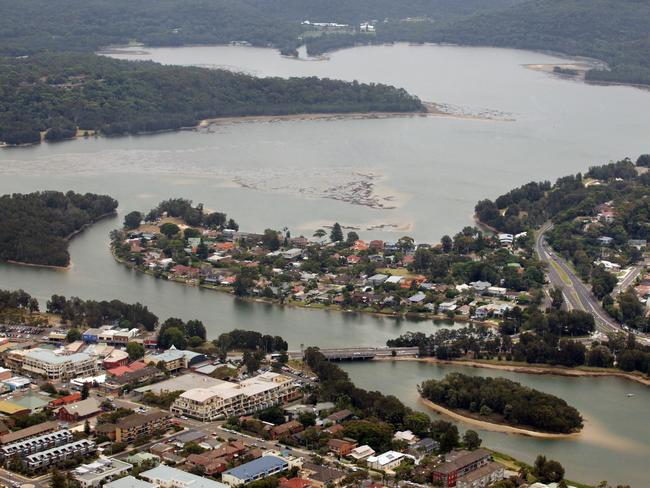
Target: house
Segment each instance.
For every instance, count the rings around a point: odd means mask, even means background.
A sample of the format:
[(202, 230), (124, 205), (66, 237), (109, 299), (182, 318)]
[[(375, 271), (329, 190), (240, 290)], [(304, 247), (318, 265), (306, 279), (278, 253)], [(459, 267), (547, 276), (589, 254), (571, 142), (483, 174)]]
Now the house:
[(387, 471), (392, 470), (401, 464), (405, 459), (405, 454), (400, 452), (392, 451), (388, 451), (378, 456), (371, 456), (367, 458), (367, 464), (369, 468), (378, 470), (383, 471)]
[(347, 456), (357, 445), (357, 443), (351, 440), (341, 439), (330, 439), (327, 444), (328, 447), (331, 451), (340, 456)]
[(263, 479), (286, 470), (290, 467), (288, 461), (279, 457), (271, 455), (267, 455), (236, 467), (222, 473), (222, 481), (231, 487), (250, 483), (257, 480)]
[(475, 281), (468, 284), (477, 292), (480, 293), (485, 293), (492, 285), (490, 282), (484, 281)]
[(300, 432), (305, 429), (300, 422), (296, 420), (291, 420), (291, 421), (275, 426), (270, 429), (269, 433), (272, 439), (278, 439), (286, 435), (292, 435), (296, 433)]
[(593, 262), (597, 266), (603, 266), (607, 271), (616, 272), (620, 271), (621, 270), (621, 266), (619, 264), (615, 263), (605, 260), (598, 260)]
[(439, 443), (435, 440), (431, 438), (427, 437), (420, 440), (409, 447), (408, 452), (413, 457), (418, 460), (431, 453), (439, 449)]
[(375, 274), (367, 279), (367, 283), (371, 286), (376, 287), (381, 285), (388, 279), (388, 275), (382, 274)]
[(494, 286), (490, 286), (487, 290), (487, 293), (494, 296), (505, 296), (507, 292), (506, 288)]
[(457, 306), (455, 302), (443, 302), (438, 305), (438, 312), (441, 313), (454, 312), (457, 308)]
[(296, 478), (287, 479), (286, 477), (282, 477), (279, 484), (279, 488), (311, 488), (314, 486), (310, 480), (305, 479), (296, 477)]
[(374, 456), (375, 452), (370, 446), (366, 445), (362, 445), (351, 450), (349, 456), (358, 461), (365, 459), (371, 456)]
[(58, 407), (79, 401), (81, 398), (81, 392), (76, 392), (50, 401), (49, 405), (53, 408)]
[(613, 239), (612, 237), (604, 236), (600, 236), (602, 237), (598, 237), (597, 239), (600, 245), (604, 246), (608, 246), (612, 244), (613, 243)]
[(409, 430), (403, 431), (397, 431), (394, 435), (393, 439), (397, 441), (402, 441), (410, 445), (414, 444), (420, 439), (416, 436)]
[(400, 283), (404, 278), (401, 276), (389, 276), (385, 281), (386, 285), (387, 284), (399, 285)]
[(418, 292), (415, 294), (408, 298), (409, 303), (413, 305), (420, 304), (426, 299), (426, 295), (422, 292)]
[(102, 411), (100, 404), (95, 398), (87, 398), (87, 399), (60, 407), (56, 413), (57, 419), (68, 422), (75, 422), (92, 417), (101, 413)]
[(346, 476), (346, 472), (341, 470), (311, 463), (305, 463), (302, 470), (308, 473), (308, 479), (312, 481), (315, 488), (325, 488), (325, 487), (335, 485)]
[(511, 234), (504, 233), (500, 233), (497, 237), (501, 245), (506, 246), (510, 246), (512, 245), (514, 240), (514, 236)]
[(349, 410), (348, 409), (345, 409), (338, 411), (331, 414), (327, 417), (326, 416), (325, 420), (328, 421), (335, 423), (339, 423), (351, 417), (352, 417), (353, 413)]
[(360, 257), (356, 255), (351, 255), (346, 258), (348, 264), (353, 265), (357, 264), (361, 261), (361, 257)]

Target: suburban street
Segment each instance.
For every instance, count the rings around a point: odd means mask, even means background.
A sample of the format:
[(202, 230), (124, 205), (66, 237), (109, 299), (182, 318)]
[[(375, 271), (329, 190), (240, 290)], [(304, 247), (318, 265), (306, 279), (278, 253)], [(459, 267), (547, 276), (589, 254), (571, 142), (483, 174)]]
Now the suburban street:
[(586, 311), (594, 316), (596, 324), (596, 330), (603, 333), (622, 331), (622, 327), (606, 313), (600, 304), (591, 292), (565, 261), (552, 251), (545, 241), (544, 234), (552, 227), (552, 223), (548, 222), (541, 227), (536, 236), (535, 249), (540, 259), (548, 264), (547, 274), (551, 285), (563, 288), (565, 302), (568, 308)]

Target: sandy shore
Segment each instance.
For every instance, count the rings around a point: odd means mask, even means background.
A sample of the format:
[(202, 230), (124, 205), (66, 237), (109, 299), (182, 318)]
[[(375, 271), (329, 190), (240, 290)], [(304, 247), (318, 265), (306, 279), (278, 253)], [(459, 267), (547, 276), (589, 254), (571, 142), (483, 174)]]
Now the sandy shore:
[(506, 371), (518, 373), (522, 373), (542, 375), (552, 375), (572, 377), (616, 377), (632, 381), (646, 386), (650, 386), (650, 378), (645, 377), (640, 374), (629, 373), (617, 370), (607, 371), (593, 371), (559, 366), (541, 365), (532, 365), (528, 366), (501, 364), (486, 362), (466, 360), (441, 360), (434, 358), (420, 358), (408, 357), (402, 358), (398, 357), (394, 358), (374, 358), (378, 360), (412, 361), (480, 368)]
[(424, 405), (441, 414), (458, 421), (476, 426), (483, 429), (492, 431), (515, 434), (544, 439), (564, 439), (577, 437), (580, 433), (560, 434), (548, 433), (525, 429), (517, 427), (489, 422), (462, 415), (423, 398), (419, 399)]

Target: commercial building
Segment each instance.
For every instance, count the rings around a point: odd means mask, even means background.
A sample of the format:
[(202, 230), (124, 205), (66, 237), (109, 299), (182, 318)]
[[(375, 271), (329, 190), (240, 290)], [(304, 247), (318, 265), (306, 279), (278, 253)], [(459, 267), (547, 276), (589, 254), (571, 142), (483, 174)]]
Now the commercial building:
[(60, 407), (56, 413), (58, 419), (67, 422), (76, 422), (97, 415), (102, 411), (99, 402), (94, 398), (87, 398), (87, 399)]
[(206, 360), (206, 355), (191, 351), (183, 350), (178, 350), (174, 346), (162, 353), (145, 356), (144, 362), (148, 364), (152, 363), (156, 365), (162, 362), (168, 371), (173, 372), (182, 369), (186, 369), (194, 365), (202, 362)]
[(58, 464), (68, 459), (79, 456), (83, 456), (95, 451), (96, 447), (95, 443), (86, 439), (66, 444), (24, 457), (24, 461), (28, 468), (32, 470), (48, 467)]
[(268, 455), (254, 460), (226, 471), (222, 473), (222, 481), (231, 487), (250, 483), (257, 480), (263, 479), (283, 471), (289, 468), (289, 463), (280, 457)]
[(74, 471), (73, 476), (79, 483), (82, 488), (94, 488), (123, 475), (127, 473), (134, 466), (129, 463), (112, 458), (102, 458), (92, 463), (79, 465)]
[(298, 397), (299, 393), (298, 387), (295, 381), (289, 377), (276, 373), (268, 372), (238, 383), (224, 382), (208, 388), (197, 388), (184, 392), (175, 400), (170, 409), (173, 414), (186, 415), (204, 421), (210, 421), (231, 416), (248, 414), (290, 401)]
[(153, 411), (145, 414), (133, 414), (128, 416), (121, 420), (116, 424), (115, 437), (116, 442), (124, 442), (129, 443), (141, 437), (152, 435), (153, 433), (167, 430), (171, 426), (170, 417), (166, 412), (158, 411)]
[(452, 451), (446, 455), (445, 461), (433, 470), (433, 481), (441, 484), (445, 488), (452, 488), (457, 486), (457, 483), (460, 478), (486, 465), (490, 462), (490, 452), (484, 449), (478, 449), (473, 451), (467, 451), (463, 450), (457, 451)]
[(388, 451), (378, 456), (371, 456), (367, 458), (367, 463), (369, 468), (384, 471), (392, 470), (401, 464), (405, 459), (405, 454), (399, 452), (393, 451)]
[(27, 455), (42, 451), (71, 442), (73, 438), (72, 432), (65, 430), (59, 430), (9, 444), (4, 445), (0, 449), (0, 458), (6, 459), (16, 455), (23, 457)]
[(92, 374), (96, 373), (97, 367), (95, 359), (90, 355), (83, 353), (79, 353), (67, 355), (60, 355), (46, 349), (35, 348), (24, 352), (21, 370), (40, 375), (50, 380), (55, 380), (68, 379)]
[(205, 478), (165, 465), (160, 465), (152, 469), (141, 473), (140, 477), (145, 479), (161, 488), (228, 488), (225, 484)]

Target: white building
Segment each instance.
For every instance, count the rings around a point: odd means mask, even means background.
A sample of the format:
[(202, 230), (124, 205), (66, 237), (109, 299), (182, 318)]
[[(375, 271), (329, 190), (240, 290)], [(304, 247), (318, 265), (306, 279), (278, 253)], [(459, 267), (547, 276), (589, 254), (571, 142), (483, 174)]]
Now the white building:
[(207, 388), (196, 388), (184, 392), (173, 403), (170, 410), (173, 414), (190, 416), (204, 421), (210, 421), (231, 416), (248, 414), (295, 399), (298, 393), (298, 387), (295, 381), (288, 377), (277, 373), (267, 372), (239, 383), (223, 382)]
[(82, 488), (92, 488), (97, 487), (107, 482), (123, 475), (129, 471), (134, 466), (129, 463), (111, 458), (101, 458), (96, 461), (88, 464), (83, 464), (74, 469), (73, 477), (78, 481)]
[(394, 435), (394, 440), (401, 441), (403, 441), (410, 445), (415, 444), (419, 440), (417, 436), (413, 434), (413, 432), (409, 430), (405, 430), (407, 431), (397, 431)]
[(363, 445), (355, 448), (350, 452), (349, 456), (358, 461), (359, 460), (365, 459), (375, 455), (375, 451), (371, 447), (367, 445)]
[(401, 464), (405, 459), (405, 454), (399, 452), (393, 451), (388, 451), (378, 456), (371, 456), (367, 458), (367, 464), (369, 468), (383, 471), (392, 470)]
[(145, 479), (161, 488), (229, 488), (225, 484), (206, 478), (199, 476), (168, 466), (162, 464), (152, 469), (141, 473), (140, 477)]
[(79, 353), (67, 355), (57, 354), (51, 351), (38, 348), (25, 351), (23, 358), (22, 370), (37, 374), (51, 380), (56, 380), (74, 378), (80, 376), (91, 375), (95, 373), (97, 369), (96, 359), (87, 354), (83, 353)]

